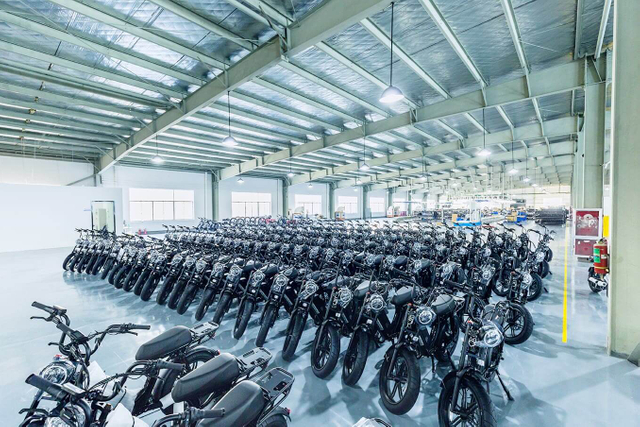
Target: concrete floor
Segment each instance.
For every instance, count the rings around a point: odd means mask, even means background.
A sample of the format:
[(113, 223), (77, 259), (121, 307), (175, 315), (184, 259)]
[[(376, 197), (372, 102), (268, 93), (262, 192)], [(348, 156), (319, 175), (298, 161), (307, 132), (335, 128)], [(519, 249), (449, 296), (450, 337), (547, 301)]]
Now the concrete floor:
[[(558, 227), (551, 270), (554, 274), (544, 281), (550, 292), (527, 306), (532, 312), (536, 324), (533, 335), (524, 345), (507, 348), (500, 370), (516, 401), (508, 402), (497, 382), (492, 384), (491, 391), (500, 425), (545, 426), (640, 426), (640, 370), (628, 362), (606, 356), (607, 295), (591, 293), (586, 282), (588, 264), (578, 263), (570, 256), (568, 262), (568, 341), (562, 343), (564, 247), (564, 230)], [(133, 295), (125, 293), (96, 278), (62, 272), (61, 264), (69, 249), (48, 250), (0, 254), (0, 282), (5, 295), (3, 308), (0, 312), (0, 350), (2, 354), (0, 385), (0, 425), (17, 425), (21, 419), (17, 410), (29, 405), (33, 392), (24, 382), (25, 377), (48, 363), (57, 350), (45, 344), (59, 338), (53, 325), (28, 319), (38, 311), (30, 307), (31, 301), (62, 305), (68, 309), (74, 327), (87, 332), (118, 322), (149, 323), (153, 329), (137, 336), (108, 337), (94, 358), (109, 374), (125, 370), (140, 344), (175, 324), (194, 325), (194, 306), (183, 316), (152, 302), (143, 302)], [(316, 426), (350, 426), (363, 416), (385, 418), (395, 426), (436, 426), (439, 379), (446, 373), (444, 368), (437, 368), (435, 376), (430, 372), (430, 361), (422, 360), (423, 392), (415, 407), (405, 416), (394, 416), (383, 409), (379, 396), (376, 364), (382, 357), (385, 347), (373, 353), (357, 389), (343, 387), (340, 378), (341, 363), (328, 381), (316, 378), (310, 369), (309, 354), (314, 329), (306, 329), (295, 361), (286, 364), (280, 357), (285, 321), (280, 319), (266, 345), (275, 355), (271, 366), (281, 366), (292, 372), (296, 378), (292, 393), (285, 403), (292, 411), (293, 425)], [(255, 317), (244, 337), (238, 341), (231, 337), (232, 320), (223, 321), (218, 337), (208, 345), (237, 354), (252, 348), (257, 329)], [(343, 351), (348, 340), (342, 339)]]

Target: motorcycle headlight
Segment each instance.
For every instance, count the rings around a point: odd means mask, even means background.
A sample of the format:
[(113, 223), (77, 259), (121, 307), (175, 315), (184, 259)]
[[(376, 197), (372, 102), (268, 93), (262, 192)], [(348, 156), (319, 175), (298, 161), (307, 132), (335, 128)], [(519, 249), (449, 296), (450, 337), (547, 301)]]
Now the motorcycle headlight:
[(495, 239), (495, 244), (499, 246), (501, 246), (503, 243), (503, 241), (501, 237), (497, 236)]
[(178, 254), (174, 256), (172, 260), (172, 265), (176, 265), (183, 261), (183, 256), (179, 254)]
[(415, 260), (413, 264), (413, 271), (416, 275), (419, 272), (422, 267), (422, 261), (420, 260)]
[(367, 256), (365, 260), (365, 264), (370, 267), (373, 266), (375, 260), (375, 256), (372, 254), (371, 254)]
[(54, 362), (43, 368), (39, 375), (40, 376), (45, 379), (56, 384), (64, 384), (67, 380), (72, 374), (74, 370), (73, 365), (67, 362)]
[(516, 245), (518, 248), (522, 247), (522, 241), (518, 239), (517, 241), (516, 239)]
[(294, 249), (294, 254), (295, 256), (299, 256), (302, 252), (303, 249), (302, 246), (296, 246)]
[(86, 415), (84, 411), (80, 406), (71, 404), (67, 404), (62, 408), (60, 416), (64, 415), (66, 419), (72, 420), (72, 424), (70, 425), (60, 417), (50, 417), (45, 420), (44, 427), (71, 427), (84, 425), (86, 421)]
[(166, 255), (162, 254), (158, 255), (155, 261), (157, 262), (155, 263), (161, 263), (165, 261), (166, 259)]
[(237, 265), (234, 264), (231, 268), (229, 274), (230, 278), (234, 279), (241, 274), (241, 268)]
[(423, 326), (427, 326), (433, 323), (436, 317), (435, 313), (430, 307), (422, 307), (418, 308), (416, 315), (417, 322)]
[(343, 264), (347, 265), (350, 264), (353, 259), (353, 255), (350, 251), (346, 251), (343, 255)]
[(76, 242), (77, 245), (82, 244), (83, 240), (82, 242), (82, 239), (77, 239)]
[(483, 347), (493, 348), (497, 346), (502, 342), (504, 338), (502, 333), (498, 327), (492, 322), (488, 322), (480, 328), (480, 336), (482, 337), (482, 341), (478, 341), (476, 345)]
[(541, 252), (537, 252), (535, 258), (536, 262), (539, 263), (543, 261), (544, 261), (545, 257), (545, 253)]
[(533, 280), (531, 274), (527, 272), (524, 272), (522, 275), (522, 284), (523, 284), (525, 288), (527, 288), (531, 285)]
[(185, 267), (189, 268), (190, 267), (196, 262), (195, 258), (193, 256), (189, 255), (185, 260)]
[(196, 263), (196, 271), (198, 272), (203, 272), (207, 264), (206, 261), (202, 260), (198, 260)]
[(333, 257), (335, 253), (336, 252), (332, 249), (330, 248), (325, 252), (325, 256), (326, 260), (331, 260)]
[(492, 276), (494, 272), (492, 268), (488, 267), (485, 267), (482, 271), (482, 279), (486, 281), (487, 280), (489, 280)]
[(448, 277), (452, 274), (453, 270), (453, 266), (451, 263), (447, 263), (442, 266), (442, 273), (443, 277), (447, 278)]
[(252, 283), (254, 284), (258, 284), (262, 282), (264, 280), (265, 276), (263, 272), (259, 270), (258, 270), (253, 274), (252, 279)]
[(288, 282), (289, 281), (285, 275), (283, 275), (279, 274), (275, 279), (272, 288), (275, 292), (281, 292), (286, 286)]
[(463, 256), (467, 254), (468, 252), (468, 250), (466, 248), (462, 247), (458, 250), (459, 255)]
[(302, 289), (300, 293), (300, 297), (303, 299), (307, 299), (309, 298), (317, 292), (318, 288), (318, 286), (315, 281), (312, 280), (308, 280)]
[(343, 308), (347, 306), (350, 302), (352, 300), (353, 296), (352, 291), (347, 288), (341, 288), (338, 292), (338, 300), (340, 304)]
[(213, 273), (216, 274), (220, 274), (224, 269), (224, 264), (220, 263), (215, 263), (213, 267)]
[(384, 299), (381, 295), (377, 294), (375, 294), (370, 297), (368, 304), (369, 309), (375, 312), (379, 312), (384, 309), (384, 308), (386, 304)]
[(483, 256), (487, 258), (491, 256), (492, 252), (490, 248), (489, 247), (485, 247), (483, 251)]

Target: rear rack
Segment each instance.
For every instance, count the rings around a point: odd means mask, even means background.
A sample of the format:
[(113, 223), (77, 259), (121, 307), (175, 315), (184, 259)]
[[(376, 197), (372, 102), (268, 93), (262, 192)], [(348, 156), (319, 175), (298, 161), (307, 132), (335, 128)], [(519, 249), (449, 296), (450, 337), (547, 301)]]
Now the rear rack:
[(199, 345), (214, 338), (219, 325), (215, 323), (211, 322), (207, 322), (195, 326), (190, 330), (194, 341)]
[(290, 392), (295, 379), (292, 374), (280, 367), (276, 367), (268, 372), (255, 382), (262, 388), (266, 400), (270, 402), (269, 410), (265, 411), (259, 422), (268, 418), (271, 413), (285, 400)]
[(268, 364), (272, 357), (271, 353), (263, 347), (257, 347), (236, 358), (241, 372), (253, 371), (256, 368), (264, 369)]

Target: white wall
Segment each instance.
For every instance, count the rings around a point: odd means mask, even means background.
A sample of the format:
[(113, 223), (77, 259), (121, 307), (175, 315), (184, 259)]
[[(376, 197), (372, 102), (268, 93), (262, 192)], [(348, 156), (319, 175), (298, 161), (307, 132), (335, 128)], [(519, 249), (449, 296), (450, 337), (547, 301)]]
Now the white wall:
[(230, 218), (232, 213), (231, 204), (231, 192), (246, 192), (271, 193), (272, 216), (282, 215), (282, 182), (277, 179), (267, 179), (247, 177), (243, 179), (244, 183), (241, 184), (237, 182), (237, 178), (233, 178), (221, 181), (218, 188), (219, 192), (219, 211), (220, 219)]
[[(340, 196), (357, 197), (358, 208), (356, 214), (345, 214), (346, 219), (353, 219), (362, 218), (362, 202), (361, 204), (362, 196), (362, 189), (359, 187), (348, 187), (346, 188), (337, 189), (334, 191), (335, 203), (335, 209), (337, 210), (340, 205), (338, 202)], [(357, 191), (354, 191), (354, 188), (357, 188)]]
[(288, 187), (288, 205), (290, 210), (293, 211), (295, 207), (295, 194), (308, 194), (319, 195), (321, 196), (322, 214), (325, 218), (329, 218), (333, 214), (329, 212), (328, 200), (329, 194), (329, 186), (326, 184), (313, 184), (313, 188), (308, 188), (308, 183), (301, 184), (293, 185)]
[(114, 188), (27, 185), (15, 184), (0, 184), (0, 196), (2, 200), (2, 208), (0, 208), (0, 252), (7, 252), (72, 246), (78, 235), (75, 231), (76, 228), (91, 228), (91, 201), (114, 201), (116, 209), (116, 231), (121, 232), (122, 214), (122, 190)]
[[(171, 171), (149, 168), (140, 168), (121, 166), (114, 166), (106, 171), (101, 175), (102, 187), (122, 188), (123, 219), (133, 232), (142, 229), (149, 231), (159, 231), (164, 230), (162, 224), (196, 225), (200, 217), (211, 218), (211, 178), (209, 173)], [(194, 221), (181, 220), (173, 221), (158, 221), (130, 222), (129, 211), (129, 188), (149, 188), (194, 190)]]
[(379, 198), (383, 198), (385, 205), (385, 212), (372, 212), (373, 217), (376, 218), (382, 217), (386, 217), (386, 211), (388, 207), (387, 198), (387, 190), (381, 189), (383, 190), (377, 190), (369, 191), (367, 199), (365, 205), (369, 213), (370, 203), (370, 197)]
[[(93, 174), (94, 169), (92, 163), (63, 161), (20, 157), (0, 156), (0, 183), (13, 184), (56, 185), (66, 185), (89, 176)], [(94, 182), (92, 178), (81, 182), (75, 185), (84, 185), (93, 186)]]

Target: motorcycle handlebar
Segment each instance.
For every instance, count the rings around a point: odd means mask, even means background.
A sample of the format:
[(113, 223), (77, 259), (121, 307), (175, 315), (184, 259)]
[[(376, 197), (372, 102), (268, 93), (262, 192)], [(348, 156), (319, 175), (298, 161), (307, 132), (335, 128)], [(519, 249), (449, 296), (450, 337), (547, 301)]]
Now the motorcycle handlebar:
[(220, 418), (224, 417), (225, 413), (225, 408), (219, 409), (213, 409), (207, 410), (193, 409), (192, 416), (192, 420), (196, 420), (216, 418)]
[(160, 369), (167, 369), (171, 370), (182, 371), (185, 367), (185, 365), (183, 364), (171, 362), (161, 360), (156, 363), (156, 367)]
[(65, 314), (67, 310), (61, 307), (55, 305), (51, 306), (50, 306), (34, 301), (31, 305), (35, 308), (45, 311), (53, 315), (63, 315)]

